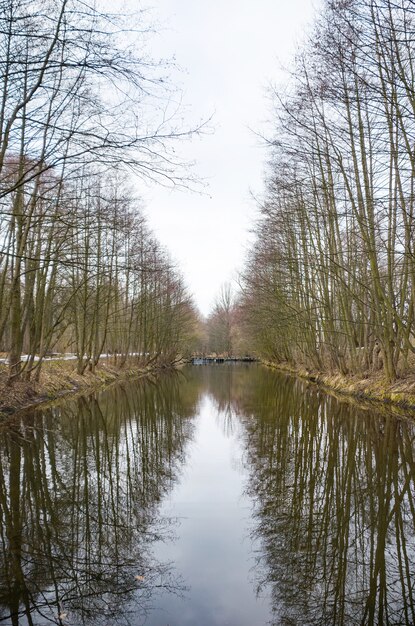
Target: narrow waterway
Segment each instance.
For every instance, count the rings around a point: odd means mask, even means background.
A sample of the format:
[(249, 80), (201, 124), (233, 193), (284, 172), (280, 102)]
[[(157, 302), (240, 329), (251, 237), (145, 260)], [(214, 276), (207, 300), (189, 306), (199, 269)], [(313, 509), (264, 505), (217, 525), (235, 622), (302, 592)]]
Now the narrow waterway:
[(255, 364), (192, 366), (154, 382), (131, 382), (88, 397), (75, 398), (55, 408), (28, 412), (0, 429), (0, 622), (9, 625), (73, 625), (220, 626), (380, 624), (415, 624), (415, 422), (340, 401), (307, 384)]

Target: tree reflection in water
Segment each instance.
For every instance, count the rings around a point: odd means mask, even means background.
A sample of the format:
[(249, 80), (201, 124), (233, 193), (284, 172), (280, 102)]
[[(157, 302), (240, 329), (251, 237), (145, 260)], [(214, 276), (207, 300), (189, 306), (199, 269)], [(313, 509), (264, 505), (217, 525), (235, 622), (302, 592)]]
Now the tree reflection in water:
[(249, 475), (247, 491), (254, 504), (254, 541), (260, 547), (255, 568), (259, 592), (267, 590), (271, 593), (273, 623), (286, 625), (385, 624), (415, 624), (415, 423), (371, 409), (358, 408), (347, 402), (341, 402), (312, 386), (257, 366), (205, 369), (204, 385), (215, 399), (225, 430), (229, 429), (229, 415), (242, 421), (246, 465)]
[(262, 546), (258, 559), (259, 590), (263, 585), (271, 589), (275, 624), (415, 624), (415, 424), (389, 415), (381, 415), (375, 410), (359, 410), (300, 382), (260, 369), (238, 377), (233, 400), (243, 421), (247, 465), (250, 475), (248, 491), (255, 504), (255, 534)]
[(15, 624), (71, 623), (138, 624), (152, 604), (157, 593), (183, 591), (183, 585), (170, 565), (156, 562), (151, 553), (151, 541), (169, 532), (167, 521), (158, 518), (158, 504), (177, 478), (193, 428), (191, 417), (194, 413), (198, 390), (194, 387), (181, 385), (177, 376), (171, 376), (155, 385), (137, 383), (111, 389), (97, 397), (81, 398), (54, 409), (26, 416), (0, 437), (0, 510), (1, 544), (0, 553), (0, 621)]

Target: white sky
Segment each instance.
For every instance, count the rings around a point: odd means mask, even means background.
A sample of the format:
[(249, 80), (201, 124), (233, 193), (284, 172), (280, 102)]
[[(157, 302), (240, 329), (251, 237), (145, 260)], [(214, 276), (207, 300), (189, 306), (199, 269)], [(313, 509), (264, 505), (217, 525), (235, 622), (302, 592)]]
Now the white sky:
[(153, 231), (178, 264), (201, 312), (207, 316), (222, 283), (236, 277), (243, 264), (250, 229), (256, 216), (256, 206), (249, 193), (261, 194), (263, 187), (263, 171), (266, 153), (251, 130), (260, 131), (271, 117), (271, 105), (265, 94), (269, 83), (283, 83), (284, 75), (280, 66), (288, 66), (321, 0), (153, 0), (154, 13), (166, 26), (150, 45), (153, 56), (174, 57), (183, 71), (172, 74), (172, 81), (182, 87), (190, 123), (213, 114), (214, 133), (178, 146), (185, 159), (195, 162), (195, 173), (207, 182), (206, 196), (188, 192), (173, 192), (157, 186), (144, 191), (145, 211)]

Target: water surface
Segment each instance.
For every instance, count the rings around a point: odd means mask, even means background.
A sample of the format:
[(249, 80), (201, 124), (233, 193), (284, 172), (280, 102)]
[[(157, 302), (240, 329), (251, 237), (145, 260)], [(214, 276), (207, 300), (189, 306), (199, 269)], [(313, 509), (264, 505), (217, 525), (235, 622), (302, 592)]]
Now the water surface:
[(253, 364), (192, 366), (155, 382), (132, 382), (43, 411), (30, 412), (2, 427), (0, 434), (0, 622), (5, 624), (140, 625), (152, 626), (235, 625), (415, 624), (415, 423), (341, 402), (308, 385)]

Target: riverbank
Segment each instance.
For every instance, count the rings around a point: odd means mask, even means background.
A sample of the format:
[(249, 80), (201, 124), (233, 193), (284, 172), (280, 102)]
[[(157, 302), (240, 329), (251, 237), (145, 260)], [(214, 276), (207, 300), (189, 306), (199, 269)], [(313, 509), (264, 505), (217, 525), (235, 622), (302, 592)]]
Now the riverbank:
[[(93, 373), (88, 371), (81, 375), (76, 372), (75, 361), (57, 360), (44, 363), (39, 382), (19, 382), (11, 386), (7, 386), (7, 371), (5, 366), (0, 365), (0, 418), (4, 418), (21, 410), (60, 399), (65, 396), (91, 392), (124, 380), (156, 375), (169, 367), (164, 364), (156, 363), (149, 365), (139, 364), (133, 359), (122, 367), (109, 363), (107, 359), (102, 359)], [(308, 370), (300, 367), (296, 368), (289, 364), (263, 361), (266, 366), (316, 384), (326, 391), (352, 398), (360, 402), (365, 401), (389, 406), (415, 413), (415, 377), (411, 374), (388, 385), (381, 374), (373, 375), (363, 378), (356, 376), (343, 376), (339, 374), (325, 374), (321, 372)]]
[(120, 367), (110, 363), (106, 360), (101, 360), (93, 373), (88, 371), (81, 375), (76, 372), (76, 365), (75, 361), (55, 360), (43, 364), (39, 382), (29, 381), (17, 382), (11, 386), (7, 386), (7, 371), (5, 366), (0, 366), (0, 419), (8, 416), (18, 411), (49, 402), (65, 396), (97, 390), (123, 380), (154, 375), (168, 368), (165, 364), (155, 363), (150, 365), (140, 364), (133, 360)]
[(411, 374), (397, 380), (391, 384), (387, 382), (382, 374), (371, 375), (364, 378), (360, 376), (344, 376), (340, 374), (326, 374), (316, 371), (311, 371), (300, 367), (296, 368), (289, 364), (265, 361), (264, 364), (276, 370), (288, 373), (314, 383), (329, 391), (348, 396), (358, 400), (388, 405), (413, 412), (415, 418), (415, 376)]

